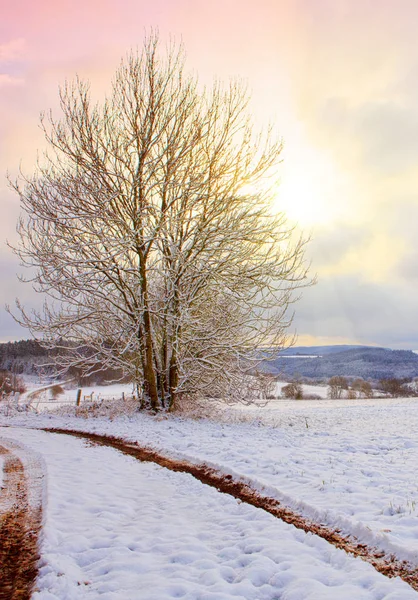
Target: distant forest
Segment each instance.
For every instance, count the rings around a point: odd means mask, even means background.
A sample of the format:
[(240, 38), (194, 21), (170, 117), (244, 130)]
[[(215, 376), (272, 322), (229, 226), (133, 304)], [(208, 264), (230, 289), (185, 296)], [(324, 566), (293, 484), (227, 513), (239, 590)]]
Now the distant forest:
[[(0, 371), (6, 371), (18, 375), (40, 375), (52, 378), (57, 377), (57, 371), (54, 365), (54, 357), (57, 353), (52, 350), (47, 350), (38, 342), (34, 340), (23, 340), (14, 342), (0, 343)], [(123, 376), (122, 372), (115, 369), (103, 369), (99, 372), (88, 377), (82, 376), (78, 368), (70, 367), (65, 373), (61, 373), (61, 377), (67, 378), (72, 378), (80, 384), (84, 385), (105, 383), (111, 381), (119, 381), (123, 380)], [(86, 356), (90, 350), (86, 345)]]
[[(362, 346), (331, 346), (319, 347), (299, 347), (286, 350), (277, 360), (266, 362), (264, 366), (265, 370), (273, 374), (290, 380), (298, 377), (312, 380), (325, 382), (331, 377), (337, 376), (352, 377), (359, 377), (371, 381), (378, 381), (382, 379), (396, 378), (404, 380), (410, 380), (418, 376), (418, 355), (411, 351)], [(23, 374), (38, 375), (40, 367), (47, 374), (53, 375), (53, 367), (44, 368), (39, 366), (49, 362), (53, 357), (51, 352), (46, 350), (34, 339), (0, 344), (0, 369), (7, 370), (19, 375)], [(111, 377), (119, 378), (120, 374), (114, 372), (106, 374)]]
[(307, 378), (316, 381), (325, 381), (332, 376), (359, 377), (368, 380), (377, 381), (383, 379), (395, 378), (406, 380), (418, 377), (418, 354), (408, 350), (393, 350), (376, 347), (351, 347), (327, 346), (320, 356), (321, 347), (307, 347), (290, 349), (276, 360), (266, 363), (266, 370), (276, 375), (281, 375), (286, 379), (298, 377)]
[(37, 374), (40, 365), (48, 360), (48, 351), (41, 346), (37, 341), (33, 340), (20, 340), (22, 341), (10, 342), (0, 344), (0, 369), (10, 371), (17, 374)]

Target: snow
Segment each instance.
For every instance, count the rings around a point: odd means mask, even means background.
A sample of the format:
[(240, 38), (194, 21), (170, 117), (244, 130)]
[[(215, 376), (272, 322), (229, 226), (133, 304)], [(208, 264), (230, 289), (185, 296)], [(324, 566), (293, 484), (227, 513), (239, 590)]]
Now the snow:
[[(18, 441), (14, 441), (0, 435), (0, 446), (12, 455), (20, 460), (23, 466), (26, 480), (30, 482), (28, 486), (26, 495), (28, 506), (32, 509), (36, 511), (46, 502), (46, 490), (45, 486), (46, 474), (46, 466), (40, 454), (34, 449), (29, 449)], [(7, 494), (0, 494), (0, 513), (11, 509), (15, 500), (15, 496)], [(0, 456), (0, 484), (3, 489), (7, 489), (4, 474), (4, 467), (6, 463), (5, 455)]]
[[(315, 395), (321, 398), (325, 399), (327, 398), (328, 386), (314, 385), (306, 384), (302, 384), (303, 395)], [(287, 382), (276, 382), (276, 389), (278, 394), (281, 394), (282, 389), (290, 383)], [(275, 404), (269, 403), (270, 408)]]
[[(31, 398), (32, 394), (42, 391), (46, 392), (46, 397), (32, 399), (32, 405), (38, 412), (55, 410), (59, 406), (63, 406), (67, 404), (75, 404), (77, 396), (78, 388), (71, 382), (70, 387), (64, 383), (54, 382), (41, 386), (32, 386), (29, 391), (21, 395), (20, 404), (25, 404)], [(128, 384), (115, 383), (105, 386), (98, 385), (82, 387), (81, 400), (88, 400), (99, 401), (102, 399), (114, 399), (121, 398), (123, 393), (126, 397), (132, 396), (132, 385)], [(313, 395), (318, 396), (323, 399), (327, 399), (328, 386), (322, 385), (316, 385), (302, 384), (303, 392), (306, 395)], [(54, 399), (48, 395), (49, 389), (61, 384), (64, 389), (64, 394), (59, 394)], [(276, 383), (275, 390), (277, 397), (281, 395), (282, 388), (289, 384), (285, 381)], [(279, 398), (270, 402), (269, 407), (272, 408), (279, 402), (283, 402), (283, 398)], [(246, 410), (252, 410), (258, 407), (255, 405), (248, 405)]]
[[(111, 385), (103, 386), (96, 385), (94, 386), (82, 387), (82, 397), (92, 396), (96, 400), (104, 397), (109, 398), (120, 398), (122, 394), (128, 395), (132, 395), (132, 385), (116, 383)], [(65, 397), (75, 402), (76, 400), (78, 388), (73, 388), (65, 391)]]
[[(29, 450), (40, 452), (45, 463), (48, 477), (44, 532), (41, 551), (41, 568), (33, 600), (71, 600), (99, 598), (103, 600), (160, 600), (179, 598), (190, 600), (391, 600), (412, 600), (418, 596), (408, 585), (399, 579), (389, 579), (378, 573), (369, 565), (344, 553), (314, 535), (306, 534), (260, 510), (242, 503), (201, 483), (188, 474), (174, 473), (150, 463), (141, 463), (112, 449), (94, 446), (73, 438), (14, 426), (0, 429), (2, 437), (24, 443)], [(221, 448), (230, 428), (221, 425), (174, 420), (158, 421), (140, 416), (135, 422), (113, 423), (116, 429), (133, 428), (142, 423), (140, 437), (161, 427), (158, 445), (164, 440), (173, 447), (177, 438), (180, 448), (192, 444), (191, 454), (205, 451), (198, 444), (197, 431), (201, 430), (204, 447), (211, 437), (214, 455)], [(58, 419), (32, 418), (32, 423), (56, 423)], [(106, 429), (106, 423), (93, 423), (99, 429)], [(242, 426), (233, 426), (230, 431), (243, 431)], [(254, 434), (265, 429), (252, 427)], [(243, 465), (251, 454), (246, 451)]]
[[(38, 386), (22, 395), (19, 401), (20, 405), (29, 404), (37, 412), (48, 412), (67, 405), (75, 405), (77, 398), (78, 388), (74, 386), (71, 380), (70, 387), (64, 383), (54, 382), (41, 387)], [(82, 403), (85, 401), (99, 402), (104, 399), (108, 400), (121, 398), (123, 393), (127, 397), (132, 396), (132, 385), (122, 384), (118, 383), (105, 386), (99, 386), (99, 385), (83, 387), (80, 399)], [(53, 395), (50, 390), (58, 385), (61, 385), (65, 391), (61, 394)], [(43, 394), (33, 398), (33, 394), (37, 394), (42, 391)]]
[(293, 355), (287, 354), (282, 354), (279, 356), (280, 360), (291, 359), (303, 359), (322, 358), (322, 355), (313, 354), (309, 355), (310, 354), (297, 354)]
[[(418, 399), (381, 400), (333, 401), (279, 401), (271, 408), (247, 410), (229, 410), (223, 415), (229, 424), (182, 419), (156, 419), (145, 415), (110, 422), (105, 420), (53, 419), (53, 424), (118, 435), (154, 447), (167, 454), (197, 462), (206, 462), (225, 472), (242, 478), (258, 489), (276, 498), (310, 518), (334, 526), (366, 543), (418, 564), (418, 479), (416, 468), (418, 461)], [(46, 416), (34, 421), (51, 425), (52, 421)], [(249, 419), (249, 423), (233, 423), (240, 418)]]

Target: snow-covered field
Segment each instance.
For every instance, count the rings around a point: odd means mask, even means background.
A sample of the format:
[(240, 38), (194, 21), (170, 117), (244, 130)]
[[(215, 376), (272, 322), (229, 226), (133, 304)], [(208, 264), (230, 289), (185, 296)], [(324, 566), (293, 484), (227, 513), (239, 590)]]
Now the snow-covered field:
[[(325, 399), (327, 398), (328, 386), (324, 385), (314, 385), (302, 384), (302, 387), (304, 395), (314, 395), (319, 397)], [(280, 382), (282, 381), (276, 383), (276, 389), (277, 395), (280, 395), (283, 388), (288, 385), (288, 382)]]
[(117, 435), (158, 449), (165, 454), (207, 464), (250, 482), (253, 486), (316, 521), (332, 525), (362, 541), (418, 565), (418, 399), (414, 399), (346, 401), (278, 401), (263, 409), (228, 409), (219, 422), (142, 415), (114, 420), (42, 416), (1, 418), (1, 424), (15, 426), (1, 430), (1, 437), (11, 437), (41, 452), (47, 464), (49, 484), (46, 526), (39, 598), (105, 598), (160, 599), (180, 597), (188, 599), (249, 599), (318, 600), (373, 599), (398, 600), (418, 598), (418, 593), (399, 580), (388, 580), (358, 559), (347, 556), (316, 537), (297, 530), (252, 507), (246, 506), (201, 484), (188, 475), (170, 473), (156, 466), (140, 464), (109, 449), (86, 447), (81, 441), (16, 427), (58, 426)]
[[(120, 398), (122, 394), (128, 395), (132, 395), (132, 385), (126, 384), (113, 384), (106, 386), (90, 386), (82, 388), (82, 398), (87, 397), (93, 398), (93, 400), (99, 400), (102, 398)], [(70, 388), (72, 389), (65, 390), (64, 394), (65, 398), (75, 403), (78, 389), (75, 387)]]
[[(55, 410), (58, 407), (76, 404), (78, 390), (71, 381), (68, 385), (63, 385), (63, 393), (57, 394), (53, 394), (52, 389), (57, 386), (56, 382), (41, 386), (42, 385), (33, 386), (19, 398), (19, 404), (30, 404), (32, 409), (39, 412)], [(82, 388), (81, 401), (90, 401), (99, 402), (104, 399), (119, 399), (123, 393), (126, 397), (132, 395), (132, 385), (122, 384), (114, 384), (106, 386), (90, 386)]]

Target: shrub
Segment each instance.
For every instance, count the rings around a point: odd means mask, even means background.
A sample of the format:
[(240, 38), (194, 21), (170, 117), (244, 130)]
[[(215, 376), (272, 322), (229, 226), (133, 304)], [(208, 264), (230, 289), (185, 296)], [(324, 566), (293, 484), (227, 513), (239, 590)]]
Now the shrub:
[(373, 393), (372, 386), (369, 382), (364, 380), (361, 378), (356, 378), (352, 383), (352, 389), (358, 392), (360, 397), (368, 398), (372, 398), (373, 397)]
[(408, 397), (414, 395), (411, 389), (406, 385), (405, 380), (394, 378), (380, 380), (379, 384), (382, 391), (392, 397)]
[(26, 391), (26, 387), (22, 379), (14, 373), (12, 373), (6, 370), (0, 370), (0, 394), (8, 395), (14, 393), (22, 393)]
[(335, 376), (330, 378), (328, 384), (329, 386), (328, 391), (328, 395), (330, 399), (340, 399), (343, 395), (343, 390), (348, 390), (348, 383), (346, 378), (341, 376)]
[(301, 384), (296, 382), (292, 382), (282, 388), (281, 392), (282, 394), (285, 398), (294, 399), (303, 399), (303, 389)]
[(55, 399), (58, 396), (64, 393), (64, 390), (62, 386), (57, 384), (50, 388), (50, 393), (51, 397)]

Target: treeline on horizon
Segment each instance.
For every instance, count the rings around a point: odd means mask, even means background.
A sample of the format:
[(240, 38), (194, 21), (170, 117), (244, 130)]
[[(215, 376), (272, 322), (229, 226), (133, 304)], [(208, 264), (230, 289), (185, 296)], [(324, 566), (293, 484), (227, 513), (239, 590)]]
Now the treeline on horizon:
[(394, 350), (372, 347), (361, 347), (341, 350), (313, 358), (294, 356), (290, 359), (283, 356), (268, 364), (268, 370), (273, 374), (280, 374), (287, 378), (293, 378), (297, 376), (313, 380), (326, 382), (328, 378), (335, 376), (358, 377), (372, 381), (378, 381), (382, 379), (395, 378), (405, 380), (411, 380), (418, 376), (418, 355), (410, 350)]
[[(58, 370), (54, 363), (54, 359), (58, 354), (63, 352), (62, 346), (59, 350), (45, 348), (42, 344), (33, 339), (10, 342), (0, 343), (0, 371), (6, 371), (18, 375), (41, 375), (53, 378), (59, 376), (62, 378), (73, 378), (77, 384), (84, 385), (105, 383), (111, 381), (124, 381), (123, 373), (117, 369), (103, 368), (101, 364), (97, 364), (97, 372), (93, 375), (89, 377), (82, 376), (79, 369), (75, 367), (70, 367), (64, 372)], [(89, 346), (86, 344), (84, 351), (87, 359), (89, 355)]]
[[(296, 378), (326, 383), (330, 377), (336, 376), (353, 377), (361, 377), (366, 380), (377, 381), (382, 379), (395, 378), (409, 381), (418, 376), (418, 355), (411, 351), (403, 350), (391, 350), (383, 348), (369, 347), (358, 347), (334, 351), (321, 357), (312, 358), (296, 357), (287, 360), (285, 355), (274, 361), (264, 363), (265, 370), (276, 376), (289, 380)], [(11, 342), (0, 343), (0, 369), (22, 374), (38, 374), (40, 368), (47, 374), (54, 375), (53, 361), (56, 351), (47, 349), (34, 339), (28, 339)], [(102, 373), (96, 373), (96, 380), (119, 379), (122, 375), (114, 370), (110, 371), (103, 368)], [(65, 375), (78, 377), (78, 373), (70, 369)], [(85, 349), (87, 357), (90, 352), (87, 343)], [(51, 362), (51, 366), (40, 366)]]

